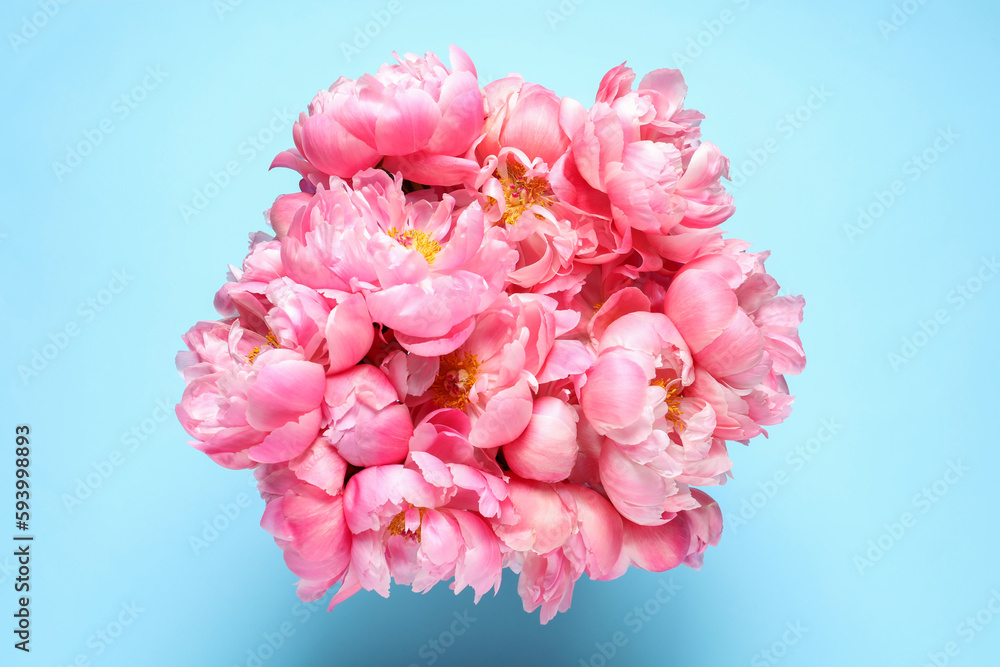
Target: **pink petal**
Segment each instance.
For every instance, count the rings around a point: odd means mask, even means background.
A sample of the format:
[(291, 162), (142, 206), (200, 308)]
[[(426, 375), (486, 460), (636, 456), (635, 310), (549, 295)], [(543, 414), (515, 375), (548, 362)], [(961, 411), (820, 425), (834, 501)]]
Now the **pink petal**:
[(555, 340), (542, 368), (535, 378), (541, 384), (565, 378), (587, 372), (593, 365), (593, 356), (581, 342), (570, 340)]
[(303, 484), (296, 487), (285, 496), (283, 508), (286, 516), (286, 525), (288, 533), (292, 536), (292, 543), (299, 555), (308, 560), (319, 561), (334, 558), (342, 560), (345, 570), (349, 557), (350, 533), (345, 522), (342, 496), (330, 496), (321, 490), (308, 484)]
[(690, 531), (688, 522), (682, 515), (678, 515), (675, 519), (659, 526), (640, 526), (628, 521), (624, 521), (624, 551), (636, 566), (648, 571), (661, 572), (677, 567), (686, 558), (690, 541)]
[(496, 590), (500, 585), (502, 573), (500, 548), (498, 540), (484, 520), (472, 512), (454, 511), (452, 515), (460, 527), (462, 539), (465, 546), (460, 555), (455, 568), (455, 594), (459, 593), (467, 586), (471, 586), (475, 593), (475, 600), (477, 604), (481, 596), (492, 588)]
[(447, 77), (442, 85), (438, 102), (442, 114), (434, 133), (428, 143), (427, 151), (450, 156), (458, 156), (466, 153), (474, 141), (482, 131), (484, 115), (484, 105), (482, 95), (474, 74), (458, 72)]
[(600, 474), (601, 482), (611, 501), (623, 516), (631, 521), (645, 525), (657, 525), (664, 522), (664, 510), (662, 506), (668, 496), (676, 485), (669, 479), (665, 478), (652, 468), (640, 464), (621, 451), (619, 447), (610, 441), (605, 441), (600, 457)]
[(440, 111), (432, 96), (417, 87), (403, 90), (396, 89), (384, 102), (377, 119), (375, 127), (376, 148), (383, 155), (406, 155), (424, 149), (434, 132), (440, 117)]
[(643, 368), (633, 361), (625, 357), (611, 354), (599, 357), (589, 373), (581, 394), (581, 405), (588, 419), (598, 432), (603, 434), (607, 430), (613, 428), (621, 428), (637, 421), (642, 416), (646, 401), (646, 395), (650, 379)]
[(503, 446), (504, 457), (512, 471), (525, 478), (548, 482), (556, 482), (567, 478), (574, 467), (578, 451), (576, 426), (578, 419), (576, 411), (562, 399), (550, 396), (545, 396), (535, 399), (531, 418), (526, 428), (517, 438)]
[(474, 424), (469, 440), (475, 446), (481, 448), (491, 448), (510, 442), (524, 431), (531, 418), (533, 405), (530, 388), (522, 381), (509, 388), (496, 392), (487, 405), (485, 411)]
[(317, 408), (271, 431), (260, 444), (248, 449), (247, 453), (253, 460), (264, 463), (276, 463), (288, 461), (296, 457), (308, 448), (319, 434), (319, 427), (321, 420), (321, 411)]
[(326, 437), (320, 437), (302, 454), (289, 462), (289, 469), (294, 472), (297, 478), (320, 488), (331, 495), (336, 495), (342, 492), (347, 470), (347, 463)]
[(319, 114), (307, 118), (302, 125), (302, 147), (305, 158), (323, 172), (344, 178), (350, 178), (358, 172), (376, 165), (381, 157), (379, 153), (351, 134), (333, 118), (325, 114)]
[(406, 407), (398, 403), (394, 403), (379, 411), (369, 418), (360, 418), (353, 428), (345, 432), (337, 444), (338, 452), (351, 464), (362, 467), (383, 465), (401, 462), (406, 458), (409, 441), (413, 433), (413, 426), (409, 411)]
[(260, 370), (255, 381), (247, 392), (247, 422), (256, 429), (266, 431), (272, 430), (318, 407), (323, 398), (325, 386), (325, 372), (321, 365), (306, 361), (290, 359), (269, 365)]
[(420, 545), (421, 550), (433, 564), (440, 565), (454, 563), (458, 558), (464, 545), (461, 540), (461, 532), (458, 526), (452, 523), (444, 513), (431, 509), (424, 513), (420, 523), (421, 536)]
[(466, 342), (475, 329), (476, 322), (475, 317), (470, 317), (465, 320), (457, 323), (447, 332), (438, 337), (413, 336), (400, 332), (395, 332), (396, 341), (405, 349), (411, 353), (425, 357), (431, 357), (444, 355), (456, 350)]
[(576, 520), (574, 514), (564, 503), (552, 485), (521, 479), (512, 475), (509, 484), (509, 491), (518, 519), (515, 524), (500, 524), (495, 526), (496, 535), (515, 551), (532, 551), (539, 554), (544, 554), (563, 545), (574, 531)]
[(674, 278), (667, 291), (665, 302), (665, 312), (684, 337), (693, 352), (697, 353), (718, 337), (733, 320), (739, 307), (737, 297), (725, 279), (714, 273), (701, 270), (689, 270), (682, 272)]
[(360, 294), (351, 294), (341, 301), (331, 311), (326, 324), (325, 334), (328, 342), (329, 360), (328, 373), (333, 374), (343, 371), (359, 363), (368, 352), (374, 340), (374, 329), (364, 297)]
[(302, 210), (313, 196), (307, 193), (295, 193), (279, 196), (272, 205), (265, 213), (268, 222), (274, 231), (276, 238), (280, 239), (285, 236), (294, 216), (298, 211)]
[(443, 155), (421, 151), (410, 155), (400, 156), (389, 156), (384, 159), (383, 166), (394, 173), (399, 172), (409, 180), (432, 186), (452, 186), (473, 181), (479, 170), (479, 165), (476, 161), (464, 158)]
[(567, 484), (560, 487), (573, 495), (581, 534), (587, 547), (587, 573), (594, 579), (602, 579), (611, 575), (622, 551), (624, 536), (624, 528), (622, 518), (609, 501), (594, 490), (577, 484)]

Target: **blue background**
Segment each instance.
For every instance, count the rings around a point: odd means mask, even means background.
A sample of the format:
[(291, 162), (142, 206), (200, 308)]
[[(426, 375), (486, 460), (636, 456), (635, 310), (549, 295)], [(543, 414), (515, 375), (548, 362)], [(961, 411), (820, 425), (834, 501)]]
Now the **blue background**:
[[(4, 341), (0, 511), (13, 524), (14, 425), (29, 424), (32, 432), (32, 652), (13, 650), (13, 557), (0, 550), (0, 664), (71, 665), (605, 665), (996, 665), (1000, 651), (996, 440), (999, 282), (990, 263), (999, 249), (996, 210), (998, 6), (967, 1), (798, 3), (789, 1), (634, 2), (348, 3), (203, 0), (196, 2), (6, 2), (0, 10), (0, 85), (3, 91), (0, 241)], [(445, 54), (452, 41), (470, 53), (484, 83), (512, 71), (590, 105), (602, 74), (625, 59), (638, 72), (680, 66), (690, 87), (687, 105), (705, 112), (704, 135), (732, 158), (737, 212), (724, 229), (774, 253), (767, 266), (788, 294), (805, 294), (807, 371), (790, 382), (797, 401), (790, 419), (747, 447), (732, 445), (735, 479), (713, 492), (727, 517), (723, 539), (699, 573), (686, 568), (662, 574), (633, 571), (611, 583), (578, 582), (571, 610), (544, 626), (522, 610), (514, 576), (478, 606), (441, 586), (423, 597), (397, 587), (388, 600), (363, 592), (330, 614), (299, 604), (279, 550), (258, 524), (262, 506), (245, 472), (224, 471), (194, 449), (170, 412), (184, 388), (172, 364), (182, 333), (199, 319), (213, 319), (212, 297), (276, 195), (296, 189), (294, 173), (266, 170), (274, 153), (291, 146), (291, 120), (321, 87), (377, 69), (394, 51)]]

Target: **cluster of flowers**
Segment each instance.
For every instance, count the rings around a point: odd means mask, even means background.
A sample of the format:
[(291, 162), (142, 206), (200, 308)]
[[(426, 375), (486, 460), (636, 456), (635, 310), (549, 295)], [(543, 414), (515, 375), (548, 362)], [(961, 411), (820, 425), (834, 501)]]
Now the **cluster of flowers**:
[(725, 483), (731, 465), (725, 441), (746, 442), (789, 415), (791, 400), (783, 375), (800, 373), (806, 360), (797, 333), (804, 301), (783, 295), (763, 267), (768, 253), (750, 253), (744, 241), (724, 239), (717, 227), (733, 213), (732, 199), (721, 184), (729, 163), (716, 146), (699, 140), (701, 113), (682, 107), (687, 88), (678, 70), (656, 70), (633, 87), (635, 76), (624, 64), (605, 74), (591, 108), (512, 75), (481, 87), (468, 55), (453, 47), (448, 69), (435, 55), (407, 56), (355, 81), (344, 78), (318, 94), (293, 128), (294, 146), (273, 162), (301, 173), (300, 192), (279, 196), (266, 215), (275, 235), (252, 234), (249, 255), (214, 298), (222, 320), (198, 323), (187, 333), (176, 363), (188, 385), (176, 412), (196, 447), (227, 469), (254, 469), (266, 508), (262, 520), (297, 577), (300, 598), (314, 600), (339, 583), (331, 607), (363, 588), (387, 596), (391, 579), (421, 592), (446, 579), (456, 592), (471, 586), (476, 598), (499, 587), (505, 566), (517, 573), (526, 612), (541, 607), (542, 623), (569, 607), (574, 583), (584, 573), (597, 581), (619, 577), (632, 566), (658, 572), (684, 564), (699, 568), (705, 548), (718, 542), (723, 520), (717, 503), (697, 487)]

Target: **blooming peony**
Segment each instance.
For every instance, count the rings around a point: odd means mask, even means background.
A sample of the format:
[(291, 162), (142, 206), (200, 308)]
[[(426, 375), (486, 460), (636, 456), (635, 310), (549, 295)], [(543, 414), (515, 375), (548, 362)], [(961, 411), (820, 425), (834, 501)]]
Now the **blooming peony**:
[(176, 412), (195, 447), (228, 469), (253, 469), (265, 508), (260, 525), (273, 536), (306, 601), (336, 589), (331, 608), (363, 589), (387, 596), (393, 581), (423, 592), (444, 581), (457, 593), (471, 587), (475, 600), (500, 587), (504, 567), (515, 571), (524, 608), (545, 623), (569, 608), (577, 579), (613, 580), (635, 567), (651, 571), (702, 566), (706, 550), (722, 538), (722, 508), (701, 488), (726, 483), (731, 476), (730, 441), (746, 443), (789, 416), (792, 402), (786, 377), (802, 372), (806, 358), (798, 332), (805, 300), (783, 295), (764, 266), (767, 257), (717, 229), (735, 210), (727, 189), (728, 161), (717, 146), (701, 139), (701, 113), (684, 107), (687, 86), (678, 70), (659, 69), (639, 79), (623, 63), (603, 76), (591, 107), (515, 75), (482, 86), (467, 54), (452, 47), (449, 68), (433, 54), (400, 56), (373, 75), (339, 80), (317, 95), (292, 130), (293, 145), (272, 163), (299, 172), (299, 191), (279, 195), (265, 214), (274, 235), (254, 232), (246, 258), (214, 296), (218, 320), (195, 323), (175, 361), (186, 386)]

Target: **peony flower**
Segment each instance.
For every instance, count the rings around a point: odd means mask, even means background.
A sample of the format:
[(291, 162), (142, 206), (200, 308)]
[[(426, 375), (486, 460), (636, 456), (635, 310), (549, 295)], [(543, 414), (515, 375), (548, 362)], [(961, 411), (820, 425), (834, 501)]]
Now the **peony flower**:
[(515, 74), (488, 84), (483, 88), (487, 117), (484, 129), (485, 135), (475, 149), (475, 153), (482, 164), (489, 155), (498, 156), (503, 148), (517, 149), (531, 160), (537, 158), (547, 165), (552, 166), (566, 150), (570, 139), (560, 126), (560, 110), (565, 101), (560, 99), (555, 93), (539, 85), (525, 82), (521, 76)]
[(769, 253), (751, 253), (747, 242), (726, 238), (717, 227), (734, 213), (725, 185), (729, 162), (717, 146), (701, 139), (701, 113), (683, 107), (688, 88), (678, 70), (656, 69), (639, 80), (623, 63), (604, 74), (590, 108), (514, 74), (480, 88), (469, 56), (453, 46), (448, 68), (433, 54), (404, 56), (357, 80), (342, 78), (316, 95), (292, 130), (294, 145), (272, 162), (300, 173), (299, 192), (279, 195), (264, 216), (274, 234), (251, 233), (248, 255), (214, 296), (220, 320), (194, 324), (175, 363), (186, 385), (176, 413), (197, 448), (223, 467), (253, 469), (266, 507), (261, 522), (281, 550), (303, 600), (316, 600), (338, 585), (331, 608), (364, 588), (387, 597), (392, 581), (422, 593), (445, 580), (456, 593), (471, 587), (476, 601), (500, 585), (505, 566), (517, 574), (522, 606), (545, 623), (570, 607), (577, 579), (612, 580), (634, 567), (653, 571), (702, 566), (705, 551), (722, 537), (722, 510), (701, 488), (726, 483), (732, 473), (727, 441), (746, 442), (789, 416), (793, 399), (785, 377), (802, 372), (806, 359), (798, 332), (805, 300), (778, 294), (778, 284), (763, 268)]
[(418, 592), (426, 591), (440, 581), (454, 578), (453, 588), (457, 594), (467, 586), (474, 590), (476, 601), (489, 590), (499, 588), (501, 576), (501, 556), (498, 542), (486, 518), (500, 518), (510, 511), (506, 486), (502, 479), (463, 464), (447, 463), (427, 452), (413, 451), (405, 465), (369, 466), (349, 479), (344, 494), (345, 516), (353, 537), (350, 564), (343, 586), (331, 601), (331, 608), (362, 588), (388, 596), (390, 579), (411, 586)]
[(455, 349), (471, 331), (472, 317), (487, 307), (502, 290), (504, 277), (517, 260), (501, 229), (484, 227), (482, 210), (476, 202), (456, 211), (456, 200), (446, 194), (439, 203), (403, 195), (401, 179), (393, 179), (383, 172), (372, 170), (355, 177), (352, 188), (342, 181), (332, 181), (329, 191), (321, 187), (311, 201), (297, 213), (282, 244), (282, 256), (293, 278), (316, 289), (333, 289), (363, 294), (372, 320), (393, 329), (397, 340), (410, 351), (442, 353)]
[(324, 438), (318, 438), (307, 451), (285, 464), (262, 466), (255, 471), (259, 491), (267, 503), (260, 525), (270, 533), (284, 553), (285, 562), (291, 571), (299, 576), (298, 596), (305, 601), (317, 600), (332, 586), (343, 579), (350, 561), (351, 537), (344, 515), (342, 491), (347, 464)]
[(402, 172), (405, 178), (429, 185), (453, 185), (471, 177), (477, 170), (477, 163), (464, 157), (480, 134), (483, 122), (483, 103), (474, 67), (466, 54), (456, 47), (451, 47), (451, 71), (431, 52), (423, 58), (410, 54), (397, 59), (398, 65), (384, 65), (375, 76), (365, 75), (356, 81), (342, 77), (326, 91), (319, 91), (310, 105), (308, 114), (301, 114), (293, 129), (296, 150), (281, 153), (272, 165), (295, 168), (314, 185), (325, 175), (348, 179), (384, 160), (386, 169)]
[(783, 374), (800, 372), (805, 363), (796, 327), (801, 321), (804, 300), (800, 297), (777, 297), (778, 285), (764, 272), (763, 263), (767, 256), (745, 253), (746, 243), (728, 243), (723, 252), (703, 255), (685, 265), (674, 278), (666, 294), (664, 308), (690, 346), (697, 368), (690, 392), (713, 406), (717, 421), (715, 437), (744, 441), (764, 431), (760, 426), (779, 423), (787, 416), (791, 402)]

